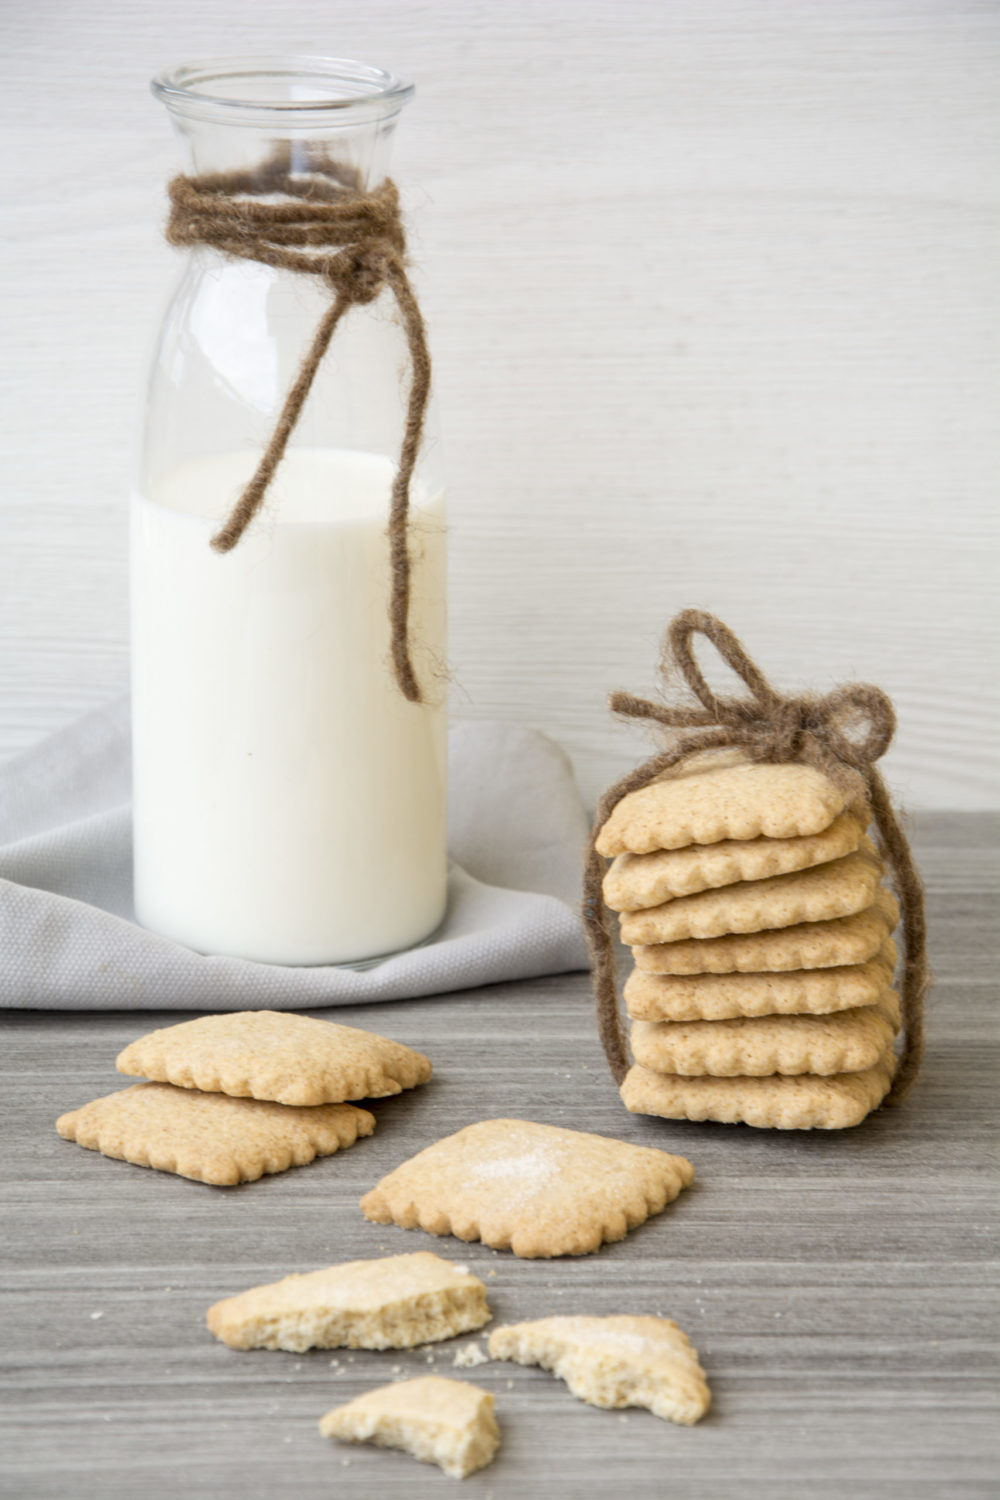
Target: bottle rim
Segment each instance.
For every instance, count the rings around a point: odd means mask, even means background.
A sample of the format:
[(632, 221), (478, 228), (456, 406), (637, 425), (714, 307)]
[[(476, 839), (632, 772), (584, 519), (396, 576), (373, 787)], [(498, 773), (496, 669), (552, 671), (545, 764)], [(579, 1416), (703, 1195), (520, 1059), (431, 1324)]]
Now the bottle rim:
[(205, 59), (182, 65), (156, 75), (150, 84), (152, 91), (173, 113), (195, 118), (251, 124), (281, 119), (287, 124), (315, 124), (324, 119), (344, 125), (396, 115), (414, 94), (414, 85), (383, 69), (353, 60), (318, 55), (286, 54), (282, 55), (252, 55)]

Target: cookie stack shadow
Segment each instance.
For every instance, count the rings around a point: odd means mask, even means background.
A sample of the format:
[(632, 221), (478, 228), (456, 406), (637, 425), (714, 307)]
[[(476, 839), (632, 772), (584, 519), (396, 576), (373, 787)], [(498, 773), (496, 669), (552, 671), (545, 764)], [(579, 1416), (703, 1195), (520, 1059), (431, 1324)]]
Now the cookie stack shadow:
[(630, 794), (617, 805), (598, 836), (597, 851), (613, 860), (604, 880), (605, 903), (619, 913), (622, 940), (631, 947), (634, 966), (624, 987), (634, 1061), (622, 1084), (622, 1097), (629, 1111), (678, 1119), (742, 1122), (760, 1127), (833, 1129), (856, 1125), (880, 1104), (891, 1086), (901, 1009), (891, 983), (897, 956), (892, 937), (899, 915), (895, 899), (883, 883), (884, 864), (866, 831), (870, 815), (860, 796), (853, 800), (810, 765), (739, 764), (687, 770)]

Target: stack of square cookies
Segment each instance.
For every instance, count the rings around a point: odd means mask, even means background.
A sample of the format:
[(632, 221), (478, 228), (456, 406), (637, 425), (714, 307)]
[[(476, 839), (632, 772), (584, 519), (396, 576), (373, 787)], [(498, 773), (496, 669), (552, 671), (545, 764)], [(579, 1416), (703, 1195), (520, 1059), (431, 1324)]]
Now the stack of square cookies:
[(432, 1071), (430, 1059), (404, 1045), (363, 1030), (285, 1012), (255, 1011), (206, 1016), (149, 1033), (128, 1045), (115, 1061), (119, 1073), (148, 1080), (90, 1102), (61, 1116), (55, 1124), (60, 1136), (111, 1157), (218, 1186), (234, 1186), (333, 1154), (375, 1131), (375, 1115), (350, 1101), (388, 1097), (428, 1081)]
[(635, 966), (624, 988), (635, 1061), (622, 1084), (622, 1098), (631, 1112), (779, 1128), (840, 1128), (858, 1123), (882, 1101), (891, 1083), (900, 1013), (891, 982), (897, 954), (891, 936), (899, 917), (895, 899), (882, 884), (884, 865), (866, 833), (869, 810), (810, 765), (735, 763), (731, 757), (708, 767), (703, 761), (630, 794), (618, 803), (597, 837), (597, 852), (614, 860), (604, 880), (604, 901), (619, 913), (622, 938), (632, 949)]

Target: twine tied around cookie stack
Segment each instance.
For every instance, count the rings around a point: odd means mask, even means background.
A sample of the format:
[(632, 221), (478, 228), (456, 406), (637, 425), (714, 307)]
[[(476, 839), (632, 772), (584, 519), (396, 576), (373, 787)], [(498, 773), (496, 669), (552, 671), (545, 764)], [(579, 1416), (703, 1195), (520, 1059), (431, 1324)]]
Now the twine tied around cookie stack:
[[(927, 982), (926, 937), (922, 887), (907, 840), (876, 762), (884, 754), (893, 737), (896, 720), (891, 700), (880, 688), (864, 683), (842, 685), (826, 695), (784, 696), (771, 685), (730, 629), (717, 617), (699, 610), (684, 610), (672, 620), (665, 637), (660, 672), (668, 695), (679, 677), (699, 706), (673, 702), (652, 702), (621, 691), (611, 695), (610, 706), (619, 716), (655, 722), (664, 729), (668, 745), (611, 787), (599, 802), (586, 864), (583, 913), (590, 952), (600, 1034), (615, 1082), (622, 1084), (629, 1067), (618, 1007), (613, 943), (608, 930), (602, 887), (605, 879), (604, 861), (597, 845), (600, 834), (622, 799), (661, 780), (672, 769), (705, 752), (734, 748), (750, 763), (813, 765), (843, 794), (844, 806), (870, 809), (882, 858), (886, 860), (899, 902), (904, 948), (900, 990), (902, 1047), (886, 1102), (898, 1102), (910, 1087), (919, 1069), (923, 1043), (923, 1001)], [(712, 691), (693, 655), (693, 637), (703, 634), (750, 690), (745, 697), (723, 696)]]
[(390, 620), (392, 661), (397, 684), (408, 702), (423, 701), (412, 662), (409, 634), (410, 562), (407, 539), (410, 485), (421, 444), (430, 389), (431, 365), (423, 317), (406, 272), (406, 242), (396, 185), (388, 179), (370, 192), (362, 191), (356, 174), (314, 153), (305, 172), (294, 171), (290, 148), (285, 145), (255, 171), (176, 176), (168, 187), (171, 209), (165, 237), (176, 247), (210, 246), (223, 254), (322, 278), (334, 294), (291, 387), (259, 466), (211, 544), (220, 553), (235, 548), (260, 507), (300, 415), (318, 369), (342, 317), (353, 307), (370, 304), (385, 288), (391, 291), (399, 311), (409, 351), (411, 378), (400, 457), (392, 487), (388, 530), (391, 574)]

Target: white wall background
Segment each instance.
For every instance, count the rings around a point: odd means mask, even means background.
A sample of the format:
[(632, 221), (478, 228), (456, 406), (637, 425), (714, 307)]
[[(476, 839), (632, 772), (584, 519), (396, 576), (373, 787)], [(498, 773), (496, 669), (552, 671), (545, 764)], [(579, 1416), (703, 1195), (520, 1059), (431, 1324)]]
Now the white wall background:
[(160, 238), (164, 182), (179, 160), (165, 116), (145, 90), (154, 70), (202, 55), (295, 48), (363, 58), (415, 78), (420, 89), (397, 134), (396, 172), (411, 207), (448, 452), (452, 511), (452, 644), (457, 714), (523, 719), (549, 730), (573, 753), (587, 795), (645, 751), (644, 740), (610, 721), (603, 702), (610, 688), (651, 689), (659, 633), (674, 610), (693, 603), (722, 613), (780, 685), (821, 687), (855, 674), (881, 683), (896, 697), (902, 727), (887, 770), (913, 806), (997, 805), (996, 481), (1000, 474), (996, 225), (1000, 10), (974, 0), (647, 0), (168, 0), (3, 0), (0, 29), (5, 60), (0, 149), (6, 239), (0, 271), (5, 346), (0, 525), (0, 755), (14, 752), (123, 687), (126, 667), (125, 503), (146, 355), (176, 263)]

